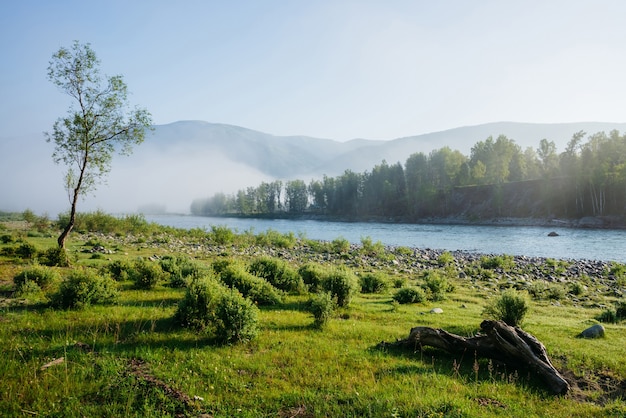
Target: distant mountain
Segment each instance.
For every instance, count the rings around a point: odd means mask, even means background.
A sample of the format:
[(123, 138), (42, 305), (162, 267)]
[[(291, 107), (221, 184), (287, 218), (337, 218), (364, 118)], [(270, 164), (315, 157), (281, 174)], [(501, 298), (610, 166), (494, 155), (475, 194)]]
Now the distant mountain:
[[(500, 122), (458, 128), (386, 141), (358, 139), (345, 142), (301, 136), (276, 136), (236, 126), (198, 121), (181, 121), (156, 127), (130, 157), (114, 157), (112, 169), (106, 184), (101, 186), (79, 206), (79, 210), (102, 209), (109, 212), (132, 212), (142, 208), (164, 208), (170, 212), (188, 212), (191, 202), (196, 198), (210, 196), (218, 192), (231, 193), (250, 186), (257, 186), (261, 181), (284, 180), (299, 178), (306, 181), (326, 175), (335, 177), (348, 169), (359, 173), (370, 169), (384, 160), (391, 164), (398, 162), (403, 164), (410, 155), (417, 152), (428, 153), (445, 145), (468, 156), (475, 142), (503, 134), (524, 148), (529, 147), (537, 148), (541, 139), (545, 138), (556, 143), (558, 151), (562, 151), (573, 134), (582, 130), (590, 134), (602, 131), (626, 131), (626, 123), (585, 123), (539, 124)], [(54, 165), (51, 158), (52, 146), (44, 142), (43, 135), (31, 135), (17, 138), (0, 138), (0, 190), (0, 210), (23, 210), (27, 208), (55, 215), (68, 207), (63, 185), (61, 168)]]
[(429, 153), (446, 145), (468, 156), (474, 144), (491, 136), (505, 135), (523, 148), (530, 147), (537, 148), (542, 138), (556, 142), (558, 152), (563, 150), (573, 134), (582, 130), (590, 134), (610, 130), (626, 131), (626, 123), (605, 123), (593, 122), (550, 124), (541, 124), (502, 122), (463, 127), (386, 141), (358, 139), (345, 142), (301, 136), (276, 136), (236, 126), (196, 121), (182, 121), (156, 127), (153, 138), (146, 142), (165, 150), (181, 147), (206, 155), (217, 155), (234, 162), (246, 165), (274, 178), (318, 177), (324, 174), (331, 176), (339, 175), (348, 169), (358, 172), (369, 170), (384, 160), (391, 164), (398, 162), (403, 164), (410, 155), (417, 152)]

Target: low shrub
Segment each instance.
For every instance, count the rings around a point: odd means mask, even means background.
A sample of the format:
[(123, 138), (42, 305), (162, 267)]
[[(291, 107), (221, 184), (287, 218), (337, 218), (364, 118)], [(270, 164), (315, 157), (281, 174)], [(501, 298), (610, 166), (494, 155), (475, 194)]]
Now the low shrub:
[(107, 272), (111, 274), (112, 278), (117, 281), (125, 281), (130, 279), (130, 273), (133, 269), (133, 263), (127, 260), (123, 259), (124, 260), (116, 260), (108, 264), (105, 268)]
[(527, 289), (532, 298), (536, 300), (560, 300), (564, 299), (567, 295), (567, 289), (563, 286), (559, 284), (555, 283), (547, 283), (543, 281), (535, 281)]
[(515, 263), (513, 257), (509, 255), (499, 255), (497, 256), (482, 256), (480, 259), (480, 266), (484, 269), (488, 269), (492, 270), (499, 269), (505, 270), (514, 267)]
[(570, 293), (575, 296), (580, 296), (584, 294), (586, 290), (585, 286), (581, 283), (577, 282), (575, 282), (571, 284), (570, 289)]
[(615, 309), (607, 308), (602, 311), (596, 318), (599, 321), (605, 323), (617, 323), (618, 321), (617, 315)]
[(423, 281), (422, 286), (427, 292), (427, 299), (433, 301), (437, 301), (444, 300), (446, 296), (446, 292), (450, 291), (450, 286), (445, 276), (438, 272), (439, 271), (431, 270), (425, 273), (422, 278)]
[(323, 328), (331, 319), (336, 307), (335, 303), (330, 293), (326, 292), (321, 292), (313, 295), (308, 302), (308, 308), (314, 317), (314, 326), (318, 328)]
[(336, 302), (339, 307), (344, 307), (348, 306), (352, 298), (358, 289), (358, 280), (354, 273), (346, 268), (333, 268), (328, 271), (327, 275), (323, 280), (322, 285), (324, 290), (330, 293), (332, 297)]
[(350, 242), (346, 239), (342, 237), (338, 237), (331, 242), (331, 248), (334, 253), (341, 254), (349, 252), (350, 248)]
[(269, 247), (273, 246), (279, 248), (292, 248), (297, 244), (297, 239), (293, 233), (294, 232), (282, 233), (270, 229), (265, 232), (258, 234), (255, 238), (256, 245)]
[(232, 265), (239, 264), (239, 262), (232, 258), (228, 257), (224, 257), (216, 260), (211, 263), (211, 266), (214, 272), (219, 275), (220, 274), (228, 267)]
[(33, 244), (25, 242), (25, 243), (20, 244), (15, 250), (15, 255), (23, 259), (28, 259), (30, 260), (35, 258), (38, 252), (37, 249)]
[(215, 225), (211, 227), (211, 231), (209, 235), (212, 239), (214, 241), (219, 245), (224, 245), (233, 242), (235, 237), (235, 233), (231, 229), (226, 226), (215, 226)]
[(13, 279), (17, 291), (19, 291), (30, 282), (36, 284), (41, 289), (47, 289), (51, 284), (60, 279), (60, 276), (58, 272), (48, 267), (35, 265), (20, 271)]
[(387, 276), (383, 273), (365, 273), (359, 277), (360, 284), (362, 293), (382, 293), (386, 292), (389, 288), (389, 280)]
[(115, 281), (108, 276), (101, 275), (91, 269), (78, 269), (70, 272), (68, 276), (63, 279), (60, 285), (59, 291), (52, 296), (52, 305), (61, 308), (82, 308), (90, 305), (101, 304), (106, 304), (114, 302), (118, 295)]
[(437, 262), (439, 266), (446, 266), (454, 263), (454, 257), (450, 252), (446, 251), (447, 252), (444, 252), (438, 257)]
[(616, 323), (625, 319), (626, 319), (626, 302), (616, 302), (614, 308), (608, 308), (602, 311), (596, 318), (598, 321), (606, 323)]
[(40, 263), (46, 265), (46, 266), (67, 267), (70, 265), (70, 261), (66, 251), (64, 248), (57, 246), (45, 250), (40, 257)]
[(218, 341), (225, 344), (230, 344), (250, 341), (258, 335), (258, 316), (259, 310), (250, 300), (245, 298), (237, 290), (231, 290), (223, 293), (217, 302), (215, 312), (215, 334)]
[(40, 286), (39, 286), (33, 281), (27, 280), (20, 286), (16, 290), (15, 295), (19, 297), (34, 299), (43, 299), (43, 291)]
[(15, 240), (15, 238), (10, 234), (4, 234), (0, 236), (0, 243), (5, 244), (13, 243)]
[(169, 285), (172, 287), (184, 287), (191, 281), (209, 273), (209, 269), (197, 262), (187, 257), (164, 257), (159, 263), (162, 270), (169, 275)]
[(295, 293), (300, 292), (304, 289), (304, 282), (296, 270), (287, 263), (280, 259), (269, 257), (261, 257), (254, 260), (249, 267), (249, 271), (256, 276), (266, 280), (276, 288), (287, 292), (291, 292)]
[(314, 263), (307, 263), (302, 266), (298, 269), (298, 273), (304, 283), (308, 288), (309, 292), (316, 293), (323, 289), (323, 281), (327, 274), (327, 268), (326, 268), (320, 264)]
[(409, 287), (405, 287), (396, 291), (392, 297), (393, 300), (400, 304), (406, 304), (419, 303), (423, 302), (426, 298), (425, 292), (421, 288)]
[(203, 278), (204, 279), (194, 280), (188, 285), (184, 296), (179, 303), (174, 318), (181, 326), (191, 328), (200, 331), (204, 331), (213, 330), (214, 326), (216, 305), (226, 290), (223, 285), (215, 280)]
[(379, 241), (374, 242), (370, 236), (360, 238), (362, 247), (361, 250), (366, 255), (382, 257), (385, 255), (386, 251), (385, 246)]
[(149, 290), (154, 288), (159, 282), (165, 278), (165, 275), (159, 264), (140, 259), (134, 262), (132, 269), (128, 271), (129, 278), (133, 281), (136, 288)]
[(221, 272), (219, 276), (222, 282), (228, 287), (237, 289), (245, 297), (249, 298), (260, 305), (273, 305), (281, 303), (281, 297), (277, 289), (264, 279), (257, 277), (250, 273), (240, 265), (233, 264), (228, 266)]
[(503, 321), (510, 326), (519, 326), (529, 309), (529, 304), (528, 299), (525, 293), (516, 291), (512, 289), (507, 289), (498, 296), (491, 300), (489, 302), (485, 308), (483, 313), (494, 319)]

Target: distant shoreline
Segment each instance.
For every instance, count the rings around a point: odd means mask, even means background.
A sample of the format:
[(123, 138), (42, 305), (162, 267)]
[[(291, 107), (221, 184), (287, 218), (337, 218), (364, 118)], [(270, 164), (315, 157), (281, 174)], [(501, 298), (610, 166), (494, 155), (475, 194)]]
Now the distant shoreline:
[(324, 221), (335, 222), (350, 222), (408, 224), (443, 225), (501, 226), (506, 227), (522, 227), (526, 226), (552, 228), (591, 229), (622, 230), (626, 228), (626, 222), (622, 217), (609, 216), (585, 217), (577, 219), (497, 217), (488, 219), (471, 219), (461, 216), (439, 217), (431, 217), (412, 220), (405, 218), (383, 217), (350, 217), (332, 216), (320, 214), (299, 214), (280, 213), (276, 214), (252, 214), (248, 215), (236, 214), (208, 215), (193, 215), (203, 217), (252, 219), (283, 219)]

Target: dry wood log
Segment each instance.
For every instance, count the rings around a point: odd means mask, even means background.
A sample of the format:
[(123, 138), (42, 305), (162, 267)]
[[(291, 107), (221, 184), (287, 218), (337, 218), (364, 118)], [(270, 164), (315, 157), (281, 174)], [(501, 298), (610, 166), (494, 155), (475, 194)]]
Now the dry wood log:
[(517, 368), (527, 368), (538, 374), (545, 382), (553, 393), (561, 395), (567, 393), (569, 389), (569, 384), (551, 363), (544, 345), (533, 336), (517, 327), (512, 327), (501, 321), (485, 320), (480, 325), (482, 332), (472, 337), (464, 337), (450, 333), (442, 329), (436, 329), (428, 327), (418, 327), (412, 328), (407, 339), (398, 341), (396, 345), (410, 346), (420, 350), (423, 346), (439, 348), (451, 353), (476, 353), (477, 356), (494, 359)]

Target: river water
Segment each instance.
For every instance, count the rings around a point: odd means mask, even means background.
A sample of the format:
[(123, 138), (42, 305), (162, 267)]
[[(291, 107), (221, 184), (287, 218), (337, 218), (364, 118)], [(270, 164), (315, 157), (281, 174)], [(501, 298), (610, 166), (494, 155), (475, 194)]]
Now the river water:
[[(379, 241), (388, 246), (403, 246), (423, 249), (427, 248), (453, 251), (457, 250), (476, 253), (520, 255), (561, 259), (581, 259), (626, 262), (626, 230), (572, 229), (568, 228), (517, 226), (436, 225), (428, 224), (406, 224), (320, 221), (306, 220), (219, 218), (178, 215), (147, 215), (145, 220), (168, 226), (185, 229), (199, 228), (209, 230), (213, 226), (226, 226), (239, 233), (250, 231), (256, 234), (270, 230), (286, 233), (290, 232), (310, 239), (331, 241), (337, 238), (344, 238), (352, 243), (359, 244), (362, 238), (369, 237), (374, 242)], [(560, 235), (556, 237), (547, 237), (552, 230)]]

